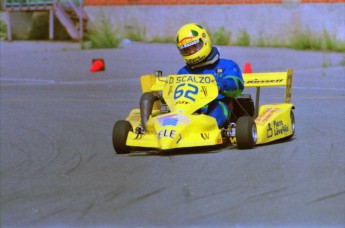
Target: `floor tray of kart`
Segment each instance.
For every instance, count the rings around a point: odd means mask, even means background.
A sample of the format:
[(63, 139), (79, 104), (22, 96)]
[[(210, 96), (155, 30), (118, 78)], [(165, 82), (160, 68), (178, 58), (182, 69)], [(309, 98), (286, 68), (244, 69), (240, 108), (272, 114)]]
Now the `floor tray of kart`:
[[(255, 104), (250, 94), (243, 94), (236, 98), (229, 99), (229, 105), (232, 111), (229, 122), (226, 127), (220, 129), (213, 117), (200, 113), (198, 110), (212, 101), (218, 96), (218, 87), (213, 74), (201, 75), (191, 74), (162, 76), (159, 71), (151, 75), (145, 75), (141, 76), (142, 95), (140, 102), (140, 108), (134, 109), (130, 112), (126, 119), (117, 121), (113, 128), (113, 146), (117, 154), (127, 154), (134, 148), (152, 148), (162, 151), (174, 149), (217, 145), (224, 144), (236, 145), (240, 149), (250, 149), (259, 144), (264, 144), (283, 139), (290, 139), (295, 133), (295, 119), (293, 111), (294, 107), (291, 101), (293, 72), (290, 68), (285, 72), (253, 73), (243, 75), (245, 88), (256, 88)], [(282, 103), (259, 105), (261, 87), (277, 87), (285, 87), (285, 99)]]

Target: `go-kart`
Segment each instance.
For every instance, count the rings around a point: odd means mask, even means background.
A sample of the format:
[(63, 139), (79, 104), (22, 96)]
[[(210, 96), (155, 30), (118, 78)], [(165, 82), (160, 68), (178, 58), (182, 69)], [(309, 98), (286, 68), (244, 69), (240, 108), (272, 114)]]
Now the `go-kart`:
[[(250, 94), (243, 94), (236, 98), (230, 98), (228, 104), (231, 110), (229, 121), (224, 128), (219, 128), (216, 121), (213, 117), (203, 114), (199, 110), (218, 97), (218, 87), (214, 76), (210, 74), (202, 75), (191, 74), (162, 76), (162, 72), (158, 71), (153, 74), (141, 76), (142, 96), (150, 98), (140, 102), (140, 108), (132, 110), (125, 120), (118, 120), (113, 127), (113, 146), (117, 154), (127, 154), (134, 148), (152, 148), (162, 151), (181, 148), (212, 146), (223, 144), (236, 145), (240, 149), (250, 149), (259, 144), (264, 144), (283, 139), (290, 139), (295, 133), (295, 119), (293, 111), (294, 107), (291, 103), (292, 81), (292, 69), (288, 69), (287, 72), (253, 73), (243, 75), (245, 88), (256, 87), (256, 99), (255, 104)], [(260, 88), (269, 86), (285, 86), (285, 103), (261, 105), (259, 109)]]

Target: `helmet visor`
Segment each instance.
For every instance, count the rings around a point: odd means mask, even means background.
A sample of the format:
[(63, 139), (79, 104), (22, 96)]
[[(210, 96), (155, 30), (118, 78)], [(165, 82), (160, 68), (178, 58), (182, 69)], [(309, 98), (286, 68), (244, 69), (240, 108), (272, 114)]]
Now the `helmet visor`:
[[(200, 39), (193, 42), (180, 47), (179, 49), (181, 54), (181, 55), (186, 56), (188, 56), (193, 54), (197, 52), (202, 49), (203, 45), (203, 41)], [(189, 45), (190, 44), (192, 45)]]

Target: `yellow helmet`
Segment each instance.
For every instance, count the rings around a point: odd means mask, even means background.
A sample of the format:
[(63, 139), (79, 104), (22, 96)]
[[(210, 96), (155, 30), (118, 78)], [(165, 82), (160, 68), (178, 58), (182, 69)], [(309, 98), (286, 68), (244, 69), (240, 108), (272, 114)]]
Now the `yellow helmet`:
[(206, 29), (199, 25), (194, 23), (190, 23), (183, 26), (178, 30), (176, 40), (177, 48), (179, 49), (180, 53), (187, 64), (192, 65), (199, 63), (208, 57), (212, 50), (212, 45), (210, 37)]

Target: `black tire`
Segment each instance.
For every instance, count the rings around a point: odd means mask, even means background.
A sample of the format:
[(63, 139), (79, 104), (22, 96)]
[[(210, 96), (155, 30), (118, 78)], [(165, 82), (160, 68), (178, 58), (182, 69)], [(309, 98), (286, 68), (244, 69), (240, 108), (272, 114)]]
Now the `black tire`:
[(127, 154), (130, 152), (131, 148), (128, 146), (126, 144), (127, 137), (129, 132), (134, 130), (133, 129), (129, 121), (121, 120), (116, 122), (113, 128), (113, 133), (112, 137), (113, 145), (114, 149), (117, 154)]
[(292, 134), (291, 135), (286, 137), (286, 139), (290, 139), (294, 136), (295, 130), (295, 117), (293, 112), (291, 109), (290, 114), (290, 118), (292, 130)]
[(257, 134), (256, 125), (252, 117), (246, 116), (242, 116), (237, 120), (236, 125), (236, 137), (237, 145), (239, 149), (252, 149), (256, 143), (257, 138)]

